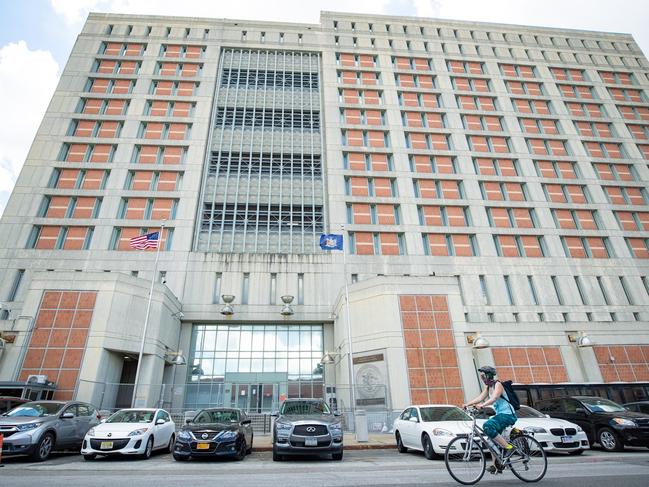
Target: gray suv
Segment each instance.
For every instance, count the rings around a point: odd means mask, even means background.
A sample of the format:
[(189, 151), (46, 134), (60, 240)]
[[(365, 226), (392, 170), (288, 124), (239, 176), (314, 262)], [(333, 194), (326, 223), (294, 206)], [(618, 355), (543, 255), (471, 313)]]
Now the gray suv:
[(277, 418), (273, 430), (273, 461), (282, 461), (286, 455), (323, 454), (331, 454), (334, 460), (343, 460), (343, 433), (341, 419), (338, 413), (332, 413), (327, 404), (321, 399), (289, 399), (283, 402), (279, 413), (274, 414)]
[(87, 431), (94, 426), (100, 423), (98, 413), (95, 407), (89, 404), (75, 401), (66, 402), (62, 401), (36, 401), (21, 405), (0, 416), (0, 432), (4, 437), (2, 455), (28, 455), (33, 461), (45, 461), (54, 449), (80, 449), (82, 442)]

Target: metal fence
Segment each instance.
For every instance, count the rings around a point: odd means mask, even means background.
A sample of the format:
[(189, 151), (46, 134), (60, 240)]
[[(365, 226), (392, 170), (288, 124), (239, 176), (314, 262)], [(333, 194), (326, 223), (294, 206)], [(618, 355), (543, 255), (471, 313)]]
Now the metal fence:
[[(245, 411), (252, 422), (253, 430), (258, 434), (269, 434), (272, 429), (273, 414), (278, 411), (283, 400), (290, 398), (322, 398), (329, 405), (331, 409), (340, 413), (343, 427), (346, 432), (354, 432), (354, 409), (350, 407), (350, 387), (343, 385), (335, 386), (316, 381), (294, 381), (269, 384), (244, 384), (217, 382), (212, 383), (162, 384), (139, 384), (136, 407), (156, 407), (165, 409), (169, 412), (177, 427), (181, 426), (200, 409), (210, 407), (234, 407)], [(392, 433), (394, 421), (401, 412), (390, 407), (387, 389), (384, 385), (374, 385), (370, 388), (356, 387), (356, 411), (363, 410), (365, 414), (369, 433)], [(77, 392), (76, 399), (92, 403), (106, 416), (120, 409), (131, 407), (134, 384), (96, 382), (81, 380)]]

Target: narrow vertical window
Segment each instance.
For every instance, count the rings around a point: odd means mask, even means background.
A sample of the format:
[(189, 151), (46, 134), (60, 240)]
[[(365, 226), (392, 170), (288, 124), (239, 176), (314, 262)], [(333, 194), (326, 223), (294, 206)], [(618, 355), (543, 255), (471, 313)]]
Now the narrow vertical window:
[(507, 293), (508, 303), (510, 305), (514, 305), (514, 301), (512, 289), (511, 290), (510, 278), (507, 274), (502, 277), (504, 278), (504, 282)]
[(303, 305), (304, 303), (304, 274), (299, 272), (298, 277), (298, 297), (297, 304), (299, 305)]
[(223, 273), (217, 272), (219, 273), (215, 273), (215, 279), (213, 291), (213, 298), (212, 302), (215, 304), (219, 304), (221, 300), (220, 296), (221, 292), (222, 274)]
[(483, 300), (484, 300), (485, 304), (489, 305), (490, 301), (487, 287), (486, 280), (484, 275), (479, 275), (479, 279), (482, 296)]
[(248, 304), (250, 274), (248, 273), (244, 273), (243, 275), (242, 288), (242, 298), (241, 303), (244, 304)]
[(535, 287), (532, 275), (528, 275), (527, 278), (534, 305), (539, 305), (538, 296)]
[(276, 302), (277, 277), (277, 273), (271, 273), (270, 276), (269, 300), (270, 305), (271, 304), (275, 304)]
[(561, 293), (557, 278), (557, 276), (551, 276), (551, 279), (556, 296), (560, 305), (564, 305), (564, 302), (563, 297)]

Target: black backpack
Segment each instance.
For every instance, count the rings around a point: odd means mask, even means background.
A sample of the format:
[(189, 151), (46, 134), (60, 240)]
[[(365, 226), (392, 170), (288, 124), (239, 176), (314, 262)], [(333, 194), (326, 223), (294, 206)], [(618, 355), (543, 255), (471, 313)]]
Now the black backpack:
[(508, 402), (515, 410), (519, 410), (521, 405), (520, 401), (513, 388), (511, 379), (506, 381), (500, 381), (508, 397), (501, 396), (504, 400)]

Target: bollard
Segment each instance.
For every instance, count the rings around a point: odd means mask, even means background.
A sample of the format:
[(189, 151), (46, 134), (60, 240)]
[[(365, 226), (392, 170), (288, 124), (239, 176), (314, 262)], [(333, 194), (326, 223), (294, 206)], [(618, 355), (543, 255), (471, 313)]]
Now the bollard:
[(368, 431), (367, 418), (365, 410), (355, 410), (355, 424), (356, 440), (359, 442), (369, 442)]

